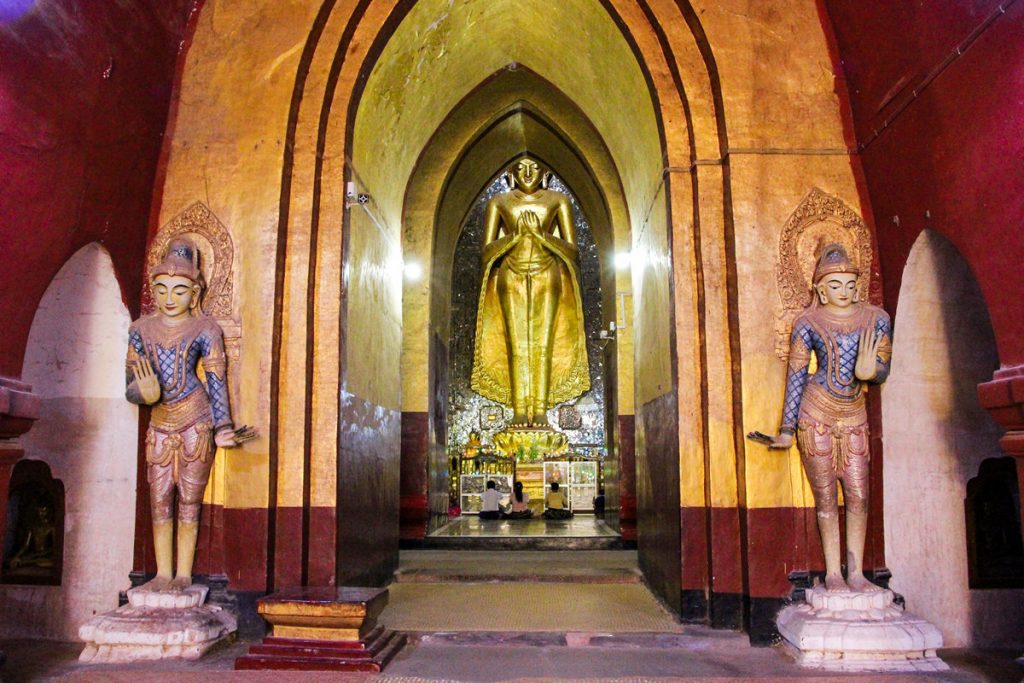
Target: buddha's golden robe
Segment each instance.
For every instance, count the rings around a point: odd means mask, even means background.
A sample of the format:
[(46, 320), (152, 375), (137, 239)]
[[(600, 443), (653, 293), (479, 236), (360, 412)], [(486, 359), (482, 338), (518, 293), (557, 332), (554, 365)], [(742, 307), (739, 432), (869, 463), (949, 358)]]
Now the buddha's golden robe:
[[(504, 236), (484, 246), (482, 284), (479, 298), (475, 340), (474, 362), (471, 386), (479, 394), (505, 405), (513, 405), (514, 390), (510, 366), (515, 360), (499, 291), (502, 285), (506, 290), (506, 304), (518, 308), (509, 317), (526, 320), (532, 330), (540, 327), (538, 317), (544, 315), (544, 305), (531, 306), (538, 298), (531, 290), (532, 284), (555, 292), (554, 315), (549, 351), (541, 347), (543, 340), (532, 340), (534, 345), (529, 352), (531, 365), (550, 361), (551, 369), (545, 401), (547, 408), (579, 396), (590, 388), (588, 363), (579, 275), (575, 250), (561, 240), (553, 237), (554, 214), (545, 217), (537, 234), (507, 228)], [(534, 195), (522, 204), (509, 197), (500, 198), (507, 219), (523, 210), (537, 210), (544, 200)]]

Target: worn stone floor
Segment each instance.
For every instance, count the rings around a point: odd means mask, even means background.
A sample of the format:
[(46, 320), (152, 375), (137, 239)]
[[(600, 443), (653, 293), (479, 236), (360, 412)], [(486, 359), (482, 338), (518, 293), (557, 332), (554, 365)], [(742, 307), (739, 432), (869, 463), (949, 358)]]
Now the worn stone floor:
[(567, 632), (632, 633), (638, 632), (677, 633), (681, 627), (641, 583), (625, 584), (504, 582), (500, 583), (396, 583), (391, 586), (391, 601), (379, 620), (394, 630), (422, 632), (458, 631), (519, 632)]
[(233, 672), (233, 662), (252, 642), (236, 642), (195, 662), (170, 661), (116, 665), (82, 665), (77, 662), (80, 644), (39, 641), (0, 641), (8, 660), (0, 672), (0, 680), (7, 682), (65, 680), (69, 681), (143, 683), (150, 681), (240, 682), (281, 681), (362, 681), (408, 683), (423, 681), (600, 681), (610, 683), (707, 680), (722, 681), (883, 681), (947, 681), (958, 683), (1024, 680), (1024, 670), (1013, 659), (1021, 653), (966, 650), (939, 652), (953, 669), (947, 673), (828, 675), (799, 669), (780, 648), (752, 648), (743, 634), (677, 623), (639, 581), (634, 551), (551, 552), (403, 551), (389, 605), (379, 619), (386, 626), (409, 633), (409, 643), (381, 675), (284, 672)]
[(393, 683), (417, 683), (421, 681), (457, 681), (497, 683), (507, 681), (599, 681), (603, 683), (665, 682), (706, 680), (775, 682), (785, 680), (900, 683), (950, 682), (955, 683), (1020, 682), (1024, 670), (1013, 661), (1014, 653), (1004, 652), (951, 650), (939, 652), (953, 670), (940, 674), (824, 674), (800, 670), (780, 652), (772, 648), (751, 648), (743, 635), (689, 627), (674, 640), (660, 643), (653, 637), (602, 643), (579, 638), (526, 641), (512, 633), (496, 637), (507, 641), (452, 640), (451, 636), (433, 635), (415, 637), (382, 674), (338, 674), (326, 672), (236, 672), (231, 669), (234, 659), (244, 653), (250, 643), (238, 642), (195, 662), (171, 661), (117, 665), (78, 665), (79, 644), (38, 641), (0, 641), (0, 646), (8, 655), (8, 663), (0, 672), (0, 680), (9, 683), (59, 681), (145, 683), (163, 681), (206, 683), (232, 682), (251, 683), (289, 681)]

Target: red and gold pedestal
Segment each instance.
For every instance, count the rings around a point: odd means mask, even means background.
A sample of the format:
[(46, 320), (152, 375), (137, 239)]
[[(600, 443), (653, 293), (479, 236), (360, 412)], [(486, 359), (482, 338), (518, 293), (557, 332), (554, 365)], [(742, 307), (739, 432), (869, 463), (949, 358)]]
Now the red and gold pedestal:
[(380, 672), (405, 644), (405, 636), (376, 625), (377, 618), (388, 602), (388, 590), (381, 588), (339, 588), (319, 587), (287, 589), (260, 599), (257, 603), (258, 612), (272, 627), (271, 634), (259, 644), (251, 646), (247, 655), (236, 659), (234, 669), (239, 670), (286, 670)]

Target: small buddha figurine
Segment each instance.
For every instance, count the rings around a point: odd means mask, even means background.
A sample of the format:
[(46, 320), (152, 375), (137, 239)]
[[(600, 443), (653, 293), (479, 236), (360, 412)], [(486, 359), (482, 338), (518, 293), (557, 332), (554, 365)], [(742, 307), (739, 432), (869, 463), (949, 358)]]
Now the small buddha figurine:
[(464, 457), (475, 457), (483, 446), (478, 432), (474, 430), (475, 431), (470, 431), (466, 446), (464, 450)]
[[(231, 417), (226, 379), (226, 360), (222, 330), (214, 320), (201, 312), (202, 277), (196, 247), (190, 240), (172, 239), (163, 260), (150, 272), (152, 294), (158, 310), (131, 323), (126, 366), (126, 399), (133, 403), (153, 406), (146, 442), (147, 479), (149, 483), (157, 576), (142, 588), (155, 591), (185, 589), (192, 584), (192, 569), (198, 533), (200, 508), (217, 447), (232, 448), (259, 435), (247, 425), (235, 429)], [(173, 514), (177, 494), (177, 572), (172, 574)], [(205, 386), (196, 373), (200, 360), (205, 374)]]
[(54, 567), (56, 561), (55, 557), (56, 545), (56, 529), (53, 516), (53, 507), (46, 503), (38, 503), (31, 508), (32, 518), (28, 521), (23, 543), (10, 559), (7, 568), (11, 570), (33, 568), (48, 569)]
[[(774, 438), (752, 432), (751, 438), (769, 440), (771, 449), (790, 449), (796, 436), (802, 462), (813, 491), (817, 519), (825, 556), (827, 591), (881, 591), (862, 574), (869, 496), (869, 437), (865, 398), (869, 384), (884, 383), (889, 373), (892, 346), (890, 317), (881, 309), (858, 300), (857, 282), (859, 273), (840, 244), (829, 244), (822, 250), (813, 275), (813, 302), (795, 320), (791, 337), (783, 417), (779, 435)], [(841, 570), (837, 483), (843, 484), (846, 515), (847, 573), (845, 581)], [(817, 358), (817, 371), (812, 375), (808, 372), (812, 352)]]
[(541, 187), (544, 171), (535, 160), (524, 156), (510, 168), (511, 191), (494, 197), (487, 203), (482, 257), (483, 273), (476, 328), (472, 388), (479, 394), (513, 408), (512, 428), (547, 427), (546, 411), (552, 406), (580, 395), (590, 388), (588, 362), (578, 267), (578, 250), (571, 206), (566, 195)]

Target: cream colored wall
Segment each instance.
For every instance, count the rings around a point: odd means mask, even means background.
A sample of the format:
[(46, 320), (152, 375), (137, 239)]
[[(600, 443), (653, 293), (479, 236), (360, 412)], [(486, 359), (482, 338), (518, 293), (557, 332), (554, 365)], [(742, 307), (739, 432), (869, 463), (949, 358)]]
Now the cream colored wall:
[(346, 345), (348, 392), (385, 408), (401, 411), (401, 382), (400, 361), (402, 341), (402, 259), (398, 223), (384, 223), (376, 201), (372, 201), (365, 209), (354, 208), (350, 210), (350, 243), (347, 327), (349, 341)]
[(670, 262), (668, 244), (665, 187), (662, 183), (649, 208), (649, 213), (644, 221), (634, 229), (632, 247), (632, 290), (634, 299), (635, 400), (637, 408), (673, 389), (670, 337)]
[(896, 320), (891, 377), (882, 390), (885, 457), (884, 500), (887, 563), (893, 574), (892, 587), (907, 599), (907, 610), (930, 621), (942, 631), (946, 647), (1022, 647), (1024, 641), (1019, 625), (1024, 622), (1024, 590), (969, 589), (965, 517), (966, 482), (977, 474), (982, 459), (1003, 456), (997, 442), (1002, 432), (977, 401), (976, 386), (989, 379), (998, 362), (994, 337), (983, 298), (967, 263), (948, 240), (928, 229), (920, 235), (909, 256), (903, 277)]
[(22, 377), (41, 399), (41, 417), (21, 440), (26, 459), (45, 461), (54, 477), (64, 483), (65, 502), (63, 571), (61, 586), (0, 585), (0, 636), (77, 640), (77, 628), (95, 614), (118, 607), (118, 592), (129, 586), (128, 575), (132, 568), (135, 522), (138, 410), (124, 399), (124, 363), (130, 319), (108, 253), (96, 243), (84, 246), (62, 267), (43, 296), (31, 328)]

